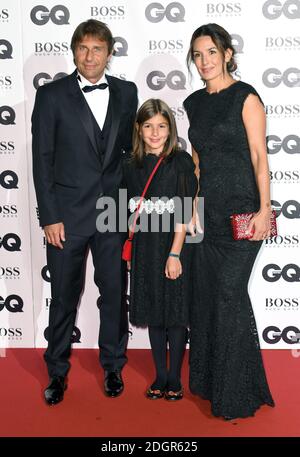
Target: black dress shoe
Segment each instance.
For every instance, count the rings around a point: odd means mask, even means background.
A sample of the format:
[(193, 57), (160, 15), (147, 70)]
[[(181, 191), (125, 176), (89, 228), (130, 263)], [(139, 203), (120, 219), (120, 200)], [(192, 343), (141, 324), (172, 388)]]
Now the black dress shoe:
[(44, 392), (44, 396), (47, 404), (52, 405), (56, 404), (62, 401), (64, 396), (64, 391), (66, 390), (67, 386), (65, 382), (65, 377), (61, 376), (57, 376), (50, 378), (50, 382)]
[(122, 374), (118, 371), (105, 371), (104, 374), (105, 375), (104, 382), (104, 386), (105, 394), (110, 397), (115, 397), (119, 396), (122, 392), (124, 388), (124, 384), (121, 375)]

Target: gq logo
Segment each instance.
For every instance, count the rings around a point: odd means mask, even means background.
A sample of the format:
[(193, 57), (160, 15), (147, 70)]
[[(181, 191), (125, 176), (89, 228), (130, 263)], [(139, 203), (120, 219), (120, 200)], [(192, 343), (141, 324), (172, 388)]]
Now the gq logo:
[(242, 37), (240, 35), (236, 34), (231, 34), (232, 45), (234, 48), (237, 54), (242, 54), (243, 52), (244, 45), (244, 41)]
[(122, 37), (114, 37), (114, 43), (115, 41), (113, 54), (115, 57), (119, 57), (128, 56), (128, 44), (126, 40)]
[(46, 265), (42, 268), (41, 273), (41, 275), (44, 281), (49, 282), (51, 282), (51, 279), (49, 270), (47, 265)]
[(36, 5), (31, 11), (30, 16), (33, 23), (40, 26), (45, 25), (50, 20), (56, 25), (64, 25), (69, 24), (70, 14), (69, 10), (63, 5), (56, 5), (50, 10), (46, 7), (42, 5)]
[(0, 124), (5, 125), (15, 125), (15, 117), (16, 119), (15, 111), (9, 106), (5, 105), (0, 107)]
[(67, 76), (67, 73), (62, 72), (58, 73), (52, 78), (48, 73), (42, 72), (41, 72), (34, 77), (33, 82), (33, 86), (34, 86), (36, 90), (41, 86), (45, 84), (47, 84), (51, 82), (59, 79), (63, 77)]
[(4, 39), (0, 39), (0, 59), (11, 59), (12, 57), (13, 48), (10, 42)]
[(3, 236), (3, 238), (0, 237), (0, 248), (2, 247), (7, 250), (7, 251), (12, 252), (20, 251), (21, 245), (21, 240), (18, 235), (17, 235), (14, 233), (7, 233), (7, 234)]
[(296, 19), (300, 18), (300, 4), (299, 0), (289, 0), (285, 1), (273, 0), (269, 0), (264, 3), (262, 9), (263, 15), (268, 19), (275, 20), (283, 14), (286, 18), (291, 19)]
[(167, 76), (161, 71), (153, 71), (148, 74), (146, 81), (149, 88), (153, 90), (161, 90), (167, 85), (170, 89), (175, 90), (185, 90), (186, 78), (184, 73), (178, 70), (172, 70)]
[(300, 153), (300, 137), (292, 134), (285, 137), (281, 140), (281, 138), (275, 135), (270, 135), (266, 138), (268, 154), (274, 154), (278, 153), (281, 149), (285, 152), (289, 154), (295, 154)]
[(0, 173), (0, 184), (3, 188), (8, 189), (17, 189), (18, 187), (18, 178), (17, 174), (13, 171), (9, 170), (7, 170)]
[(300, 69), (293, 67), (287, 69), (282, 73), (279, 69), (275, 68), (269, 68), (263, 73), (262, 80), (265, 86), (270, 88), (274, 88), (280, 86), (281, 82), (288, 87), (292, 88), (300, 86)]
[(295, 219), (300, 218), (300, 203), (297, 201), (293, 200), (289, 200), (285, 202), (282, 206), (279, 202), (272, 200), (271, 199), (271, 203), (274, 208), (276, 212), (276, 217), (278, 217), (281, 213), (288, 219)]
[(281, 277), (287, 282), (300, 282), (300, 269), (298, 265), (293, 264), (289, 264), (285, 266), (281, 269), (277, 264), (268, 264), (263, 268), (262, 273), (263, 278), (268, 282), (274, 282), (278, 281)]
[(270, 326), (266, 328), (265, 328), (262, 334), (264, 341), (270, 344), (276, 344), (282, 339), (285, 343), (290, 344), (295, 344), (300, 342), (300, 332), (298, 328), (293, 326), (289, 326), (285, 328), (281, 331), (278, 327), (274, 326)]
[(153, 23), (157, 23), (161, 21), (166, 17), (168, 21), (175, 23), (180, 22), (184, 22), (185, 11), (184, 7), (181, 3), (177, 2), (173, 2), (164, 7), (161, 3), (155, 2), (148, 5), (145, 10), (145, 15), (148, 21)]
[(6, 306), (6, 309), (10, 312), (14, 313), (19, 312), (23, 312), (23, 308), (24, 304), (22, 299), (20, 296), (16, 295), (9, 295), (5, 300), (1, 295), (0, 298), (0, 311), (2, 311)]
[[(81, 343), (80, 339), (81, 337), (81, 332), (78, 327), (74, 326), (71, 339), (71, 343)], [(49, 327), (47, 327), (44, 332), (44, 337), (48, 342), (49, 331)]]

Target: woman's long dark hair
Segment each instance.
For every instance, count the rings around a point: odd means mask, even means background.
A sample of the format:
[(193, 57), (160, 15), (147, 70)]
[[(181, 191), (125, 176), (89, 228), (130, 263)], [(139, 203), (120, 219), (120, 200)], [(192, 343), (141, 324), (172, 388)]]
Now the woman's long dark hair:
[(194, 62), (193, 51), (194, 43), (197, 38), (205, 36), (209, 36), (217, 48), (223, 56), (224, 61), (225, 59), (225, 53), (228, 48), (232, 51), (232, 56), (230, 60), (226, 64), (226, 68), (228, 73), (232, 73), (236, 71), (237, 67), (237, 64), (235, 60), (235, 56), (236, 52), (232, 44), (232, 40), (230, 34), (222, 27), (217, 24), (213, 23), (209, 23), (201, 26), (195, 30), (191, 38), (190, 45), (186, 59), (187, 65), (190, 72), (191, 63)]

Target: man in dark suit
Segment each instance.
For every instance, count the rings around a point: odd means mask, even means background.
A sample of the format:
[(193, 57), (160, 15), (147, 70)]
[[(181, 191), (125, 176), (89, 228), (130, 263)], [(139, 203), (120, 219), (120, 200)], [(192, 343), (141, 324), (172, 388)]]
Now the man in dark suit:
[(105, 69), (112, 55), (114, 42), (111, 32), (105, 24), (95, 20), (89, 20), (79, 25), (73, 35), (71, 45), (77, 69), (70, 75), (38, 89), (32, 116), (33, 154), (33, 174), (39, 210), (40, 224), (44, 230), (47, 241), (47, 262), (50, 273), (52, 301), (50, 306), (48, 347), (44, 356), (47, 364), (50, 381), (45, 391), (45, 399), (48, 404), (55, 404), (63, 400), (67, 374), (70, 367), (69, 359), (72, 333), (76, 317), (77, 307), (84, 281), (85, 261), (88, 249), (91, 249), (95, 271), (94, 280), (99, 289), (100, 296), (97, 303), (100, 311), (100, 326), (99, 335), (100, 363), (104, 370), (104, 387), (106, 395), (113, 397), (118, 396), (124, 388), (121, 371), (127, 359), (125, 354), (128, 335), (128, 325), (124, 297), (123, 278), (124, 266), (121, 259), (121, 254), (124, 234), (108, 232), (102, 233), (96, 230), (97, 209), (96, 203), (100, 196), (117, 196), (122, 177), (121, 157), (131, 149), (131, 139), (137, 104), (136, 84), (105, 75)]

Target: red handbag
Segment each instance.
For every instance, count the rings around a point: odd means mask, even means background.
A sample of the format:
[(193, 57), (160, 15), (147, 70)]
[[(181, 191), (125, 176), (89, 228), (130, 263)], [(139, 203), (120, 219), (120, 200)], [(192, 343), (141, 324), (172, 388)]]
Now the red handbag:
[[(231, 221), (233, 236), (234, 240), (251, 239), (254, 233), (255, 232), (246, 233), (249, 223), (252, 218), (256, 213), (250, 213), (234, 214), (230, 217)], [(276, 212), (272, 209), (270, 221), (271, 225), (270, 231), (271, 233), (271, 237), (277, 236)]]
[(125, 242), (123, 246), (122, 253), (122, 259), (126, 261), (131, 261), (132, 255), (132, 242), (135, 228), (138, 216), (139, 216), (140, 212), (139, 212), (141, 204), (149, 186), (157, 170), (163, 159), (163, 157), (162, 156), (156, 164), (149, 177), (144, 189), (136, 210), (135, 214), (134, 223), (133, 221), (132, 231), (129, 231), (129, 236), (127, 240)]

